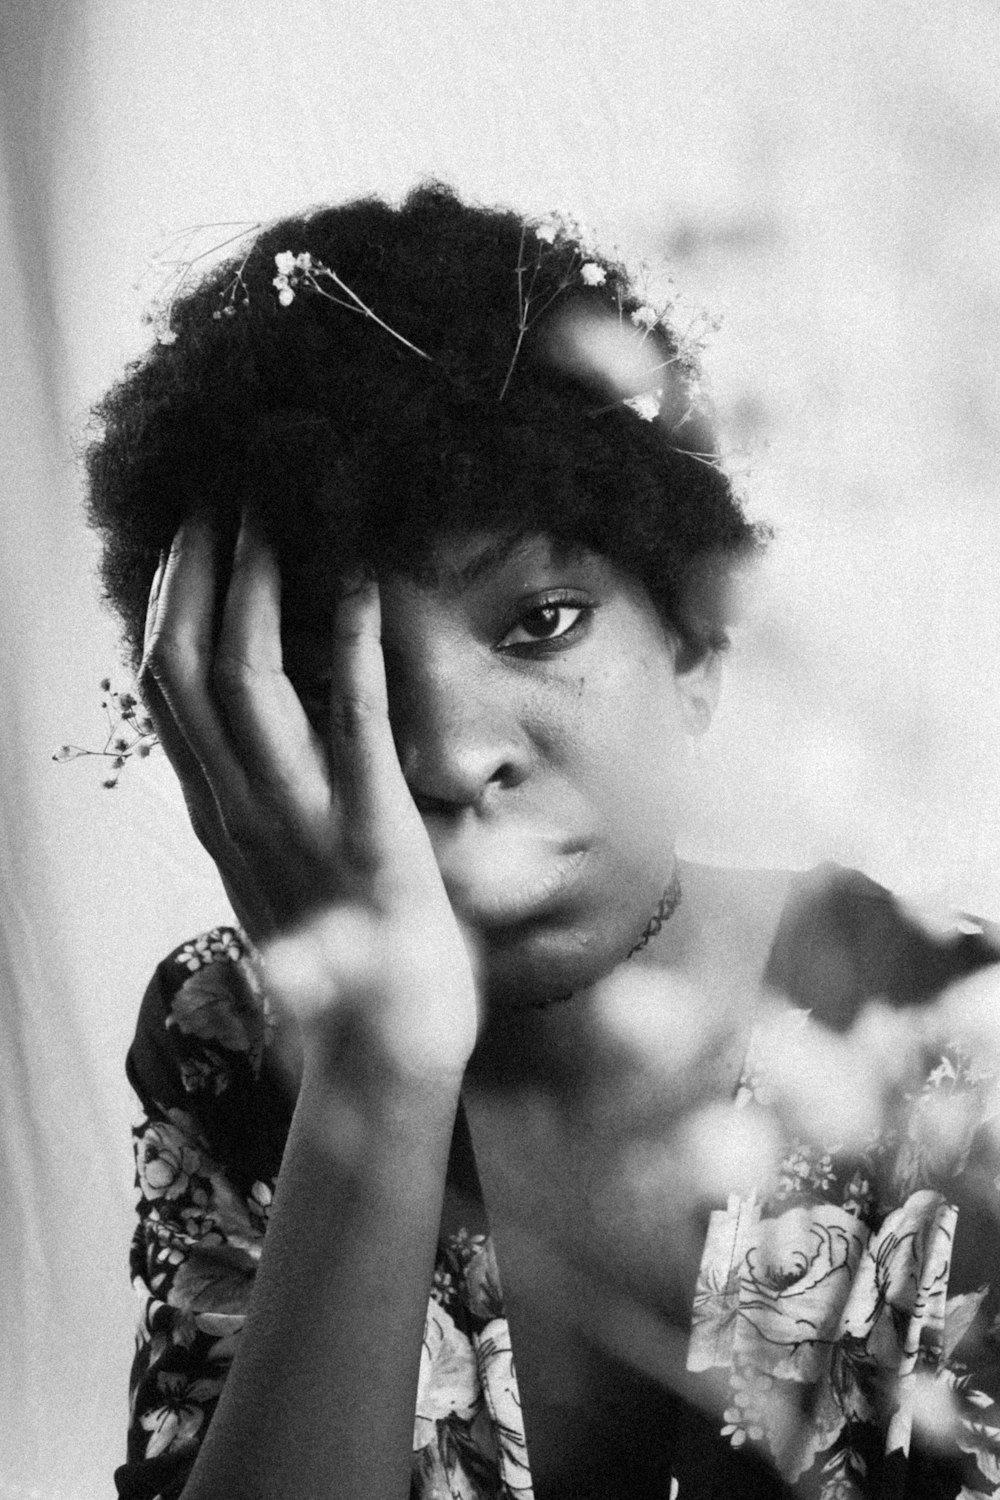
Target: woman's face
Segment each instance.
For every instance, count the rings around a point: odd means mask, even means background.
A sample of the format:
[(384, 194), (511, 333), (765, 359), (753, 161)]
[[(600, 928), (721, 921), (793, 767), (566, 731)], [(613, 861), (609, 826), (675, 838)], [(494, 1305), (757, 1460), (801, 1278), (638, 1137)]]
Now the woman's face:
[(675, 648), (644, 588), (600, 556), (533, 538), (505, 548), (488, 535), (441, 545), (433, 586), (394, 574), (381, 580), (383, 635), (392, 726), (403, 772), (423, 818), (455, 910), (481, 938), (486, 994), (505, 1003), (537, 1001), (590, 984), (623, 958), (641, 935), (671, 874), (688, 738), (706, 726), (713, 701), (716, 662), (711, 657), (684, 673), (675, 670)]

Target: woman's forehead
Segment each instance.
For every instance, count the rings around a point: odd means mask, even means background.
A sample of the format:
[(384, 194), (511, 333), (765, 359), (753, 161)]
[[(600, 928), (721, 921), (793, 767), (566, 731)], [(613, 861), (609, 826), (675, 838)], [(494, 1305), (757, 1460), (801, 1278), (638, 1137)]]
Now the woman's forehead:
[(516, 535), (487, 531), (477, 531), (466, 535), (441, 537), (435, 540), (425, 556), (413, 570), (390, 569), (411, 578), (422, 590), (460, 595), (478, 584), (487, 583), (499, 575), (525, 568), (557, 568), (589, 559), (596, 561), (597, 555), (580, 543), (557, 538), (543, 533)]

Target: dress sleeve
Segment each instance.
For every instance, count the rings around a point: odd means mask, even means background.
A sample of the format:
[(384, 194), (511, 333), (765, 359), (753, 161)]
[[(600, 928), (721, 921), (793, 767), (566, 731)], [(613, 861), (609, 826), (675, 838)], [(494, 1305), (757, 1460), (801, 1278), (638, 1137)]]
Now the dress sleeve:
[(267, 1067), (269, 1020), (265, 1003), (255, 989), (238, 933), (220, 928), (175, 952), (159, 967), (146, 993), (127, 1065), (143, 1113), (134, 1131), (138, 1206), (129, 1267), (138, 1302), (137, 1344), (131, 1373), (127, 1460), (114, 1477), (124, 1500), (174, 1500), (181, 1493), (218, 1400), (240, 1335), (261, 1248), (290, 1107), (284, 1087)]

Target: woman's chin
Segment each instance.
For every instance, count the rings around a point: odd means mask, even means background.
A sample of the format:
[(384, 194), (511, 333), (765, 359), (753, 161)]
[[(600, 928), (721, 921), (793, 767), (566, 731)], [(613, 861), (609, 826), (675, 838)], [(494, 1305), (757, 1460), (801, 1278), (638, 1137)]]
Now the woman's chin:
[(538, 1007), (562, 1000), (594, 984), (619, 962), (629, 945), (626, 941), (616, 942), (605, 935), (599, 940), (593, 932), (538, 923), (489, 931), (482, 936), (481, 959), (481, 979), (484, 999), (488, 1009), (496, 1012)]

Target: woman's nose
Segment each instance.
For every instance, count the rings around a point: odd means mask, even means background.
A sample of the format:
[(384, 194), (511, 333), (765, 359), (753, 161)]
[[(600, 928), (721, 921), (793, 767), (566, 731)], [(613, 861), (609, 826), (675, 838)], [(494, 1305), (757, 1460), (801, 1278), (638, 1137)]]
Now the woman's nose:
[(529, 771), (531, 746), (519, 723), (511, 684), (485, 681), (482, 675), (464, 674), (444, 661), (429, 669), (426, 664), (416, 677), (390, 691), (390, 710), (397, 750), (404, 776), (420, 810), (450, 812), (482, 804), (498, 791), (520, 784)]

